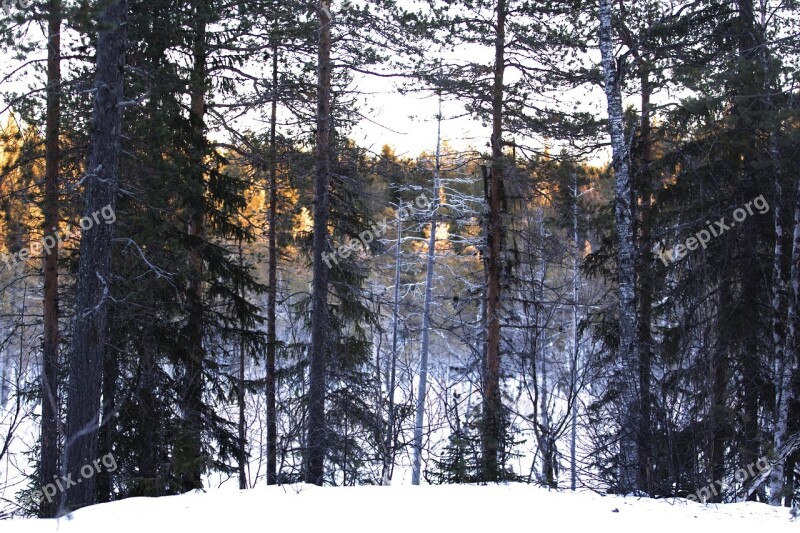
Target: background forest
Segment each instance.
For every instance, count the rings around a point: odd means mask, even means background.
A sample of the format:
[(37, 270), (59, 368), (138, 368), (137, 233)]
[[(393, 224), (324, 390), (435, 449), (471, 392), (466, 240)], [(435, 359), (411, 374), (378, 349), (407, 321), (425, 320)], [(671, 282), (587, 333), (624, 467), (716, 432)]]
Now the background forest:
[[(755, 500), (791, 507), (800, 493), (800, 382), (798, 376), (800, 269), (800, 17), (796, 0), (727, 1), (487, 0), (420, 1), (170, 0), (7, 0), (0, 15), (0, 117), (0, 516), (53, 517), (95, 503), (140, 496), (163, 496), (231, 483), (241, 487), (302, 482), (330, 485), (520, 482), (660, 498), (700, 494), (711, 502)], [(439, 113), (417, 119), (437, 126), (419, 154), (398, 152), (393, 123), (374, 110), (382, 97), (369, 89), (376, 80), (391, 86), (415, 114), (433, 102)], [(366, 124), (379, 125), (380, 143), (364, 146), (352, 133)], [(42, 487), (69, 477), (83, 480), (42, 499)], [(81, 467), (111, 456), (115, 466), (86, 477)], [(466, 120), (480, 133), (467, 137), (457, 125)]]

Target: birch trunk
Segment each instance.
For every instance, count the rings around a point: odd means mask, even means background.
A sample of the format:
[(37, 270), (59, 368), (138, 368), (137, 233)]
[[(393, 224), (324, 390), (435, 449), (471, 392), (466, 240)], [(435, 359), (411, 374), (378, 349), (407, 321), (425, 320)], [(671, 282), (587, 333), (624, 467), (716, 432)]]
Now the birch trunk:
[(430, 232), (427, 254), (426, 279), (423, 314), (422, 335), (419, 379), (415, 421), (412, 479), (412, 485), (419, 485), (421, 476), (421, 462), (424, 415), (427, 384), (431, 310), (433, 278), (435, 261), (435, 252), (437, 221), (439, 202), (440, 144), (441, 146), (441, 102), (440, 100), (437, 131), (437, 141), (433, 185), (433, 191)]
[[(798, 298), (800, 298), (800, 181), (796, 181), (794, 195), (794, 224), (790, 274), (790, 284), (788, 297), (785, 344), (782, 350), (778, 351), (776, 346), (776, 386), (777, 393), (774, 450), (780, 450), (786, 445), (788, 437), (789, 408), (792, 392), (792, 379), (796, 363), (797, 322), (798, 316)], [(776, 506), (781, 505), (783, 498), (791, 499), (791, 495), (787, 495), (784, 490), (785, 476), (784, 460), (780, 459), (772, 463), (772, 469), (769, 476), (770, 504)], [(777, 358), (780, 353), (781, 359)]]
[[(612, 9), (610, 0), (600, 0), (600, 13), (599, 46), (601, 51), (604, 86), (607, 102), (615, 179), (615, 215), (618, 238), (619, 304), (619, 348), (623, 375), (630, 376), (637, 375), (639, 352), (636, 340), (638, 333), (636, 291), (636, 246), (634, 230), (634, 210), (630, 172), (630, 150), (624, 135), (623, 112), (620, 81), (614, 54), (612, 19)], [(626, 383), (622, 396), (623, 401), (619, 442), (619, 488), (624, 494), (639, 489), (637, 475), (638, 465), (637, 434), (639, 430), (638, 415), (636, 410), (637, 396), (635, 388)]]
[(398, 335), (399, 303), (401, 265), (402, 219), (400, 215), (403, 205), (401, 200), (398, 206), (397, 216), (396, 263), (394, 284), (393, 318), (392, 325), (392, 355), (390, 363), (390, 371), (388, 387), (388, 403), (387, 432), (385, 440), (385, 456), (382, 477), (382, 485), (391, 485), (391, 481), (394, 459), (394, 426), (395, 422), (394, 413), (394, 402), (396, 382), (396, 370)]
[[(550, 397), (549, 390), (548, 359), (550, 341), (547, 329), (543, 328), (541, 335), (541, 341), (537, 343), (538, 348), (535, 355), (539, 360), (541, 371), (541, 384), (539, 397), (540, 439), (539, 443), (542, 455), (542, 461), (541, 478), (547, 486), (555, 488), (557, 484), (555, 477), (555, 457), (554, 442), (551, 435), (551, 420), (549, 410)], [(541, 249), (540, 264), (534, 278), (534, 287), (536, 302), (536, 326), (540, 325), (546, 321), (547, 312), (540, 313), (540, 309), (544, 310), (543, 304), (545, 296), (544, 287), (546, 280), (546, 267), (544, 257), (544, 244), (545, 240), (544, 213), (541, 207), (537, 213), (537, 224)]]
[[(775, 242), (773, 264), (772, 325), (775, 362), (775, 385), (777, 396), (776, 400), (774, 450), (781, 450), (788, 443), (789, 409), (793, 394), (792, 380), (796, 365), (796, 327), (800, 253), (800, 184), (795, 184), (794, 199), (794, 226), (790, 273), (790, 287), (787, 295), (784, 261), (783, 188), (783, 177), (780, 148), (778, 140), (778, 126), (772, 124), (769, 129), (769, 154), (773, 169), (774, 198), (772, 207), (775, 232)], [(773, 94), (779, 91), (777, 80), (770, 66), (770, 51), (766, 42), (765, 29), (766, 20), (763, 12), (761, 23), (756, 24), (751, 0), (741, 0), (740, 4), (752, 28), (751, 35), (757, 44), (758, 59), (762, 69), (765, 109), (768, 114), (774, 112)], [(779, 507), (784, 497), (791, 503), (791, 495), (786, 493), (784, 460), (774, 462), (769, 478), (770, 504)], [(782, 307), (787, 297), (786, 322), (782, 325)]]

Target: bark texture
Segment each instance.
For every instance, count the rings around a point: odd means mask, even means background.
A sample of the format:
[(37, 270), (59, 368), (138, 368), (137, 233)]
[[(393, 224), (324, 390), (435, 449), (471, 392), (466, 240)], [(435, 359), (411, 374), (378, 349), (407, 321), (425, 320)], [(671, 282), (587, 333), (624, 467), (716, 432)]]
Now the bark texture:
[(267, 317), (267, 352), (266, 375), (267, 431), (267, 485), (277, 484), (277, 422), (275, 376), (276, 368), (276, 341), (277, 261), (277, 150), (276, 144), (278, 67), (278, 45), (276, 39), (272, 49), (272, 79), (273, 95), (271, 104), (270, 127), (270, 171), (268, 195), (269, 199), (268, 222), (269, 231), (268, 238), (268, 264)]
[[(61, 64), (61, 0), (49, 0), (48, 5), (47, 94), (45, 145), (45, 189), (43, 235), (52, 237), (52, 247), (44, 252), (43, 351), (43, 360), (41, 382), (42, 409), (41, 428), (41, 457), (39, 477), (40, 487), (49, 484), (58, 472), (59, 397), (58, 392), (59, 352), (59, 328), (58, 273), (59, 239), (55, 238), (59, 221), (60, 118)], [(49, 503), (43, 502), (39, 514), (40, 518), (53, 518), (57, 511), (56, 501)]]
[[(618, 242), (619, 338), (619, 353), (624, 376), (638, 375), (639, 353), (637, 341), (638, 330), (636, 287), (636, 238), (634, 230), (635, 218), (630, 171), (630, 149), (624, 135), (623, 112), (619, 73), (614, 56), (612, 10), (610, 0), (600, 0), (600, 14), (599, 46), (601, 51), (604, 88), (607, 101), (615, 180), (615, 214)], [(623, 403), (620, 423), (619, 450), (619, 489), (623, 492), (631, 492), (638, 489), (637, 473), (639, 465), (637, 449), (637, 435), (640, 430), (636, 388), (625, 381), (622, 397)]]
[(331, 140), (332, 121), (331, 112), (331, 22), (330, 1), (322, 0), (318, 6), (319, 27), (318, 32), (317, 99), (317, 130), (316, 135), (317, 165), (315, 179), (315, 192), (313, 234), (313, 261), (311, 347), (309, 377), (306, 482), (322, 486), (324, 479), (324, 463), (326, 452), (326, 422), (325, 418), (326, 364), (330, 334), (328, 300), (329, 273), (323, 256), (328, 248), (328, 227), (330, 204)]
[(433, 196), (430, 231), (427, 254), (425, 295), (424, 300), (421, 349), (418, 390), (416, 405), (414, 439), (414, 449), (412, 473), (412, 485), (419, 485), (421, 479), (422, 443), (423, 439), (425, 406), (427, 388), (428, 366), (430, 339), (432, 299), (432, 293), (436, 251), (437, 214), (439, 203), (440, 142), (441, 136), (441, 108), (440, 106), (435, 166), (434, 173)]
[[(68, 407), (65, 449), (67, 475), (80, 480), (80, 468), (97, 459), (100, 418), (100, 396), (105, 348), (109, 282), (113, 225), (100, 222), (82, 233), (76, 297), (76, 310), (73, 353), (69, 365)], [(100, 18), (96, 60), (95, 90), (91, 139), (91, 150), (85, 183), (85, 197), (84, 214), (89, 216), (107, 206), (115, 208), (122, 122), (122, 107), (118, 105), (123, 99), (124, 72), (127, 37), (128, 0), (117, 0), (108, 4)], [(96, 498), (96, 479), (92, 476), (68, 488), (66, 492), (66, 506), (73, 509), (93, 504)]]
[(485, 358), (483, 388), (484, 419), (482, 429), (482, 477), (484, 481), (494, 481), (500, 478), (499, 455), (503, 428), (502, 419), (502, 403), (500, 390), (501, 284), (503, 229), (502, 211), (504, 203), (503, 198), (504, 161), (503, 156), (503, 108), (504, 92), (506, 0), (498, 0), (496, 7), (496, 23), (494, 73), (492, 96), (492, 129), (491, 144), (492, 158), (488, 189), (487, 240), (486, 263), (487, 289), (486, 293), (487, 339)]

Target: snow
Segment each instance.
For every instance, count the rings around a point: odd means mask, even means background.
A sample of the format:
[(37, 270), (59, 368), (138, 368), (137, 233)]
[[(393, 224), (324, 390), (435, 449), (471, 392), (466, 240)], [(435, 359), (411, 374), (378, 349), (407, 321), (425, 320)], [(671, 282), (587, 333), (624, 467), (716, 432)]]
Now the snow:
[(544, 531), (592, 531), (620, 533), (650, 531), (679, 533), (723, 531), (727, 532), (800, 531), (800, 524), (791, 523), (788, 509), (753, 502), (719, 505), (705, 505), (680, 499), (668, 500), (642, 499), (584, 492), (556, 491), (528, 485), (513, 484), (485, 486), (463, 485), (433, 486), (404, 486), (318, 487), (306, 485), (266, 486), (244, 491), (220, 490), (157, 498), (132, 498), (82, 509), (61, 520), (20, 520), (0, 521), (0, 533), (72, 532), (159, 533), (170, 531), (214, 532), (277, 531), (322, 532), (410, 532), (478, 532), (482, 533)]

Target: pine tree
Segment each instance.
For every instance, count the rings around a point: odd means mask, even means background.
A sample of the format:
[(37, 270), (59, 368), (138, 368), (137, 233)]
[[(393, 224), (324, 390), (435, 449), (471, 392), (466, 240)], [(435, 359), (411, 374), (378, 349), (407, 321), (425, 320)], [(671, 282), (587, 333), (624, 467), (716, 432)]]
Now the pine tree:
[[(69, 388), (65, 448), (66, 461), (65, 470), (75, 479), (79, 479), (81, 467), (97, 459), (102, 375), (106, 351), (105, 347), (108, 298), (108, 288), (110, 284), (112, 226), (108, 224), (95, 224), (82, 235), (76, 299), (76, 315), (73, 352), (69, 367)], [(100, 30), (98, 37), (93, 118), (92, 147), (87, 167), (84, 214), (90, 218), (103, 209), (114, 209), (116, 202), (118, 172), (121, 147), (124, 71), (127, 37), (127, 25), (128, 5), (126, 0), (117, 0), (106, 5), (99, 20)], [(89, 477), (86, 482), (67, 488), (66, 504), (70, 509), (93, 504), (96, 500), (96, 480)]]
[[(44, 335), (42, 377), (42, 413), (40, 485), (44, 486), (57, 475), (59, 459), (59, 386), (58, 371), (60, 366), (59, 357), (59, 314), (58, 297), (59, 287), (58, 276), (59, 242), (51, 233), (58, 229), (59, 221), (60, 127), (61, 97), (61, 35), (62, 11), (61, 0), (51, 0), (48, 4), (48, 40), (46, 138), (45, 198), (44, 207), (43, 235), (50, 235), (54, 245), (44, 256), (44, 310), (43, 323)], [(53, 518), (57, 512), (54, 502), (40, 511), (40, 518)]]

